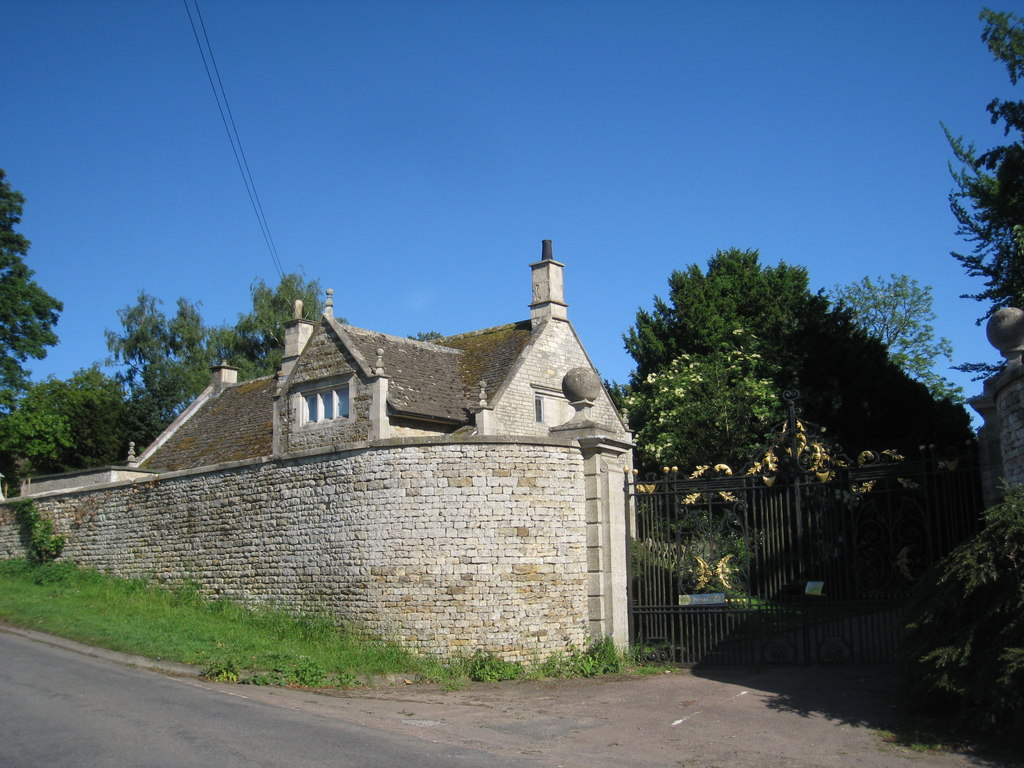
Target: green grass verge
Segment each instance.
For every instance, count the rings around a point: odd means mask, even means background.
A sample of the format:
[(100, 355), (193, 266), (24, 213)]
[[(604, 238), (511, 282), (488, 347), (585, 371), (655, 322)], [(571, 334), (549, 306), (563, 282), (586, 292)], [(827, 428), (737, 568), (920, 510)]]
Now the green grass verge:
[(350, 685), (376, 676), (399, 675), (436, 681), (452, 689), (468, 680), (487, 681), (550, 677), (584, 677), (625, 671), (628, 659), (607, 639), (584, 648), (569, 647), (559, 653), (526, 666), (481, 652), (444, 662), (411, 653), (395, 644), (334, 623), (328, 616), (297, 616), (280, 610), (246, 607), (229, 600), (203, 600), (194, 584), (165, 589), (140, 580), (123, 580), (67, 561), (34, 564), (24, 560), (0, 561), (0, 620), (116, 651), (201, 666), (210, 679), (266, 684), (311, 686)]

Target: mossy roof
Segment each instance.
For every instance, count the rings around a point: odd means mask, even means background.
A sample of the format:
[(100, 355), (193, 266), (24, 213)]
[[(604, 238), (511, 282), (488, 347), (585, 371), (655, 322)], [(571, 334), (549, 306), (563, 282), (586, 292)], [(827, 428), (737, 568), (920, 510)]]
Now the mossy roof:
[(226, 386), (220, 392), (209, 399), (187, 420), (141, 465), (144, 469), (166, 471), (195, 468), (219, 463), (271, 455), (273, 446), (273, 399), (277, 384), (276, 379), (268, 377)]
[[(472, 409), (479, 401), (480, 380), (486, 381), (486, 395), (490, 402), (504, 383), (531, 337), (531, 323), (524, 321), (422, 342), (341, 324), (332, 319), (327, 321), (341, 344), (350, 348), (363, 376), (372, 376), (380, 349), (384, 374), (389, 380), (389, 405), (394, 413), (466, 426), (473, 422)], [(273, 448), (273, 400), (277, 387), (277, 378), (269, 377), (226, 386), (199, 407), (141, 466), (146, 469), (166, 471), (195, 468), (219, 463), (271, 455)]]
[(355, 357), (370, 376), (375, 368), (379, 349), (384, 375), (389, 379), (389, 405), (398, 413), (422, 416), (459, 423), (469, 423), (471, 410), (479, 401), (479, 382), (485, 379), (488, 401), (492, 400), (529, 340), (532, 331), (529, 320), (437, 339), (427, 342), (389, 335), (337, 323), (332, 324), (339, 339), (354, 349)]
[(474, 405), (479, 399), (479, 383), (482, 379), (486, 383), (485, 389), (488, 400), (492, 400), (498, 389), (506, 380), (512, 367), (529, 341), (531, 333), (531, 322), (527, 320), (519, 322), (447, 337), (436, 340), (435, 344), (459, 350), (463, 353), (459, 361), (459, 374), (468, 402)]

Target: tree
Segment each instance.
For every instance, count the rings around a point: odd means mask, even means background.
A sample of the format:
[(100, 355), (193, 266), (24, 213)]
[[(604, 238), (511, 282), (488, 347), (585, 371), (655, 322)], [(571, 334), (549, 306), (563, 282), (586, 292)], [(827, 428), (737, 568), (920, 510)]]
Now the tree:
[[(969, 253), (951, 253), (964, 267), (968, 276), (984, 278), (984, 290), (963, 296), (988, 303), (984, 318), (1000, 307), (1021, 304), (1024, 299), (1024, 158), (1024, 101), (1006, 101), (995, 98), (986, 107), (993, 124), (1003, 123), (1004, 135), (1011, 139), (1009, 143), (979, 153), (973, 144), (943, 128), (959, 167), (949, 166), (956, 186), (950, 195), (950, 206), (958, 224), (957, 233), (974, 245)], [(985, 23), (982, 37), (996, 61), (1005, 64), (1011, 84), (1016, 85), (1024, 75), (1024, 28), (1018, 16), (984, 9), (978, 17)], [(987, 367), (974, 365), (966, 369), (982, 369)]]
[(832, 289), (831, 297), (838, 306), (849, 311), (857, 324), (865, 333), (881, 342), (888, 351), (890, 359), (914, 379), (925, 384), (936, 399), (949, 398), (962, 402), (962, 389), (935, 372), (936, 361), (942, 357), (952, 362), (952, 344), (947, 338), (936, 338), (931, 322), (937, 317), (932, 310), (931, 286), (920, 286), (916, 280), (906, 275), (891, 274), (889, 279), (864, 277), (860, 281)]
[(161, 301), (142, 290), (135, 303), (118, 311), (122, 330), (106, 332), (110, 363), (123, 368), (116, 376), (127, 396), (127, 421), (130, 438), (141, 446), (153, 440), (209, 383), (211, 366), (224, 360), (238, 368), (240, 380), (275, 374), (280, 369), (284, 344), (283, 327), (293, 316), (295, 299), (302, 299), (305, 317), (319, 317), (323, 306), (317, 281), (308, 281), (298, 274), (285, 274), (274, 289), (258, 278), (252, 285), (252, 311), (240, 315), (234, 326), (210, 327), (203, 321), (198, 304), (178, 298), (176, 313), (170, 317), (160, 309)]
[(176, 315), (168, 317), (159, 309), (160, 300), (141, 290), (135, 304), (127, 306), (117, 312), (123, 326), (120, 332), (106, 331), (108, 351), (112, 354), (109, 363), (123, 367), (116, 377), (124, 389), (128, 402), (128, 426), (132, 440), (142, 445), (154, 439), (203, 389), (209, 381), (210, 356), (207, 346), (209, 331), (204, 325), (197, 305), (182, 298), (178, 298)]
[(909, 631), (900, 648), (903, 661), (901, 668), (913, 701), (974, 728), (997, 732), (1014, 743), (1024, 745), (1024, 697), (1020, 696), (1024, 678), (1024, 561), (1024, 486), (1008, 487), (1004, 502), (984, 512), (982, 532), (955, 549), (917, 583), (907, 612)]
[(408, 338), (419, 341), (430, 342), (439, 339), (444, 338), (444, 335), (434, 329), (426, 332), (418, 332), (414, 335), (410, 335)]
[(766, 425), (779, 416), (780, 401), (773, 382), (757, 373), (763, 366), (759, 353), (749, 351), (757, 339), (739, 328), (734, 334), (734, 343), (704, 355), (683, 353), (660, 371), (650, 374), (644, 382), (645, 386), (627, 394), (624, 403), (632, 421), (640, 426), (635, 435), (641, 462), (646, 467), (673, 465), (690, 468), (709, 460), (740, 468), (764, 440)]
[(24, 259), (30, 247), (29, 241), (13, 229), (20, 221), (25, 198), (7, 184), (5, 171), (0, 170), (0, 414), (10, 411), (18, 395), (27, 388), (29, 372), (22, 366), (29, 358), (42, 359), (46, 353), (46, 348), (58, 343), (54, 329), (63, 308), (62, 304), (47, 293), (32, 279), (34, 272), (26, 266)]
[(94, 367), (77, 371), (66, 381), (51, 377), (30, 386), (14, 411), (0, 421), (0, 462), (5, 468), (4, 475), (25, 474), (47, 474), (124, 462), (127, 444), (124, 400), (120, 384)]
[[(967, 413), (959, 405), (935, 401), (924, 385), (913, 380), (891, 360), (882, 342), (868, 336), (846, 308), (832, 306), (825, 295), (811, 293), (806, 269), (789, 265), (761, 266), (757, 252), (734, 250), (716, 252), (703, 271), (697, 264), (671, 274), (668, 301), (655, 296), (653, 313), (640, 308), (636, 324), (623, 337), (637, 364), (625, 393), (630, 421), (638, 436), (640, 464), (647, 470), (673, 464), (688, 470), (687, 462), (741, 464), (753, 442), (764, 441), (784, 414), (770, 414), (770, 404), (786, 390), (799, 389), (802, 417), (828, 428), (850, 450), (891, 448), (916, 453), (919, 444), (959, 445), (971, 435)], [(668, 446), (681, 451), (678, 459), (670, 459)]]
[(809, 292), (807, 269), (781, 263), (776, 267), (762, 268), (757, 250), (731, 249), (717, 252), (708, 262), (706, 272), (696, 263), (681, 271), (673, 271), (669, 278), (669, 292), (667, 301), (655, 296), (653, 312), (639, 309), (636, 324), (625, 335), (625, 346), (637, 364), (633, 379), (640, 382), (650, 374), (661, 369), (683, 353), (706, 354), (731, 343), (734, 330), (745, 329), (756, 334), (763, 359), (781, 367), (792, 367), (798, 353), (778, 341), (785, 339), (801, 317), (823, 312), (828, 301)]
[(318, 280), (308, 280), (296, 273), (283, 274), (276, 288), (271, 288), (260, 278), (251, 285), (252, 308), (250, 312), (240, 315), (234, 327), (222, 327), (213, 331), (211, 337), (214, 355), (217, 360), (225, 360), (240, 370), (239, 376), (243, 380), (276, 373), (281, 367), (284, 345), (284, 325), (293, 318), (295, 300), (302, 300), (304, 318), (319, 318), (324, 307)]

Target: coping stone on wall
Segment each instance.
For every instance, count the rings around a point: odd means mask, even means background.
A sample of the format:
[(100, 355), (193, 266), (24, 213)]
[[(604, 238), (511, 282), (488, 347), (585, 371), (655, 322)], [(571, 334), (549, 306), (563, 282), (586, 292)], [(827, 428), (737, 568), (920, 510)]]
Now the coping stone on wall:
[(576, 439), (540, 436), (442, 435), (389, 438), (313, 448), (277, 455), (225, 462), (200, 467), (156, 473), (151, 472), (144, 476), (64, 489), (25, 494), (23, 498), (43, 498), (152, 483), (168, 479), (215, 473), (222, 471), (274, 463), (285, 465), (294, 461), (322, 456), (348, 454), (352, 455), (370, 450), (404, 447), (471, 444), (530, 445), (571, 447), (579, 445)]

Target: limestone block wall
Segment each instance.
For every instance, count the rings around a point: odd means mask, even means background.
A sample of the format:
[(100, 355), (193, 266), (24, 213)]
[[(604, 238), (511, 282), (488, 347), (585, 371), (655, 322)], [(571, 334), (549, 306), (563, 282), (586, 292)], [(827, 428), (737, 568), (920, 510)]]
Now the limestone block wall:
[(1006, 361), (1003, 370), (985, 382), (983, 394), (970, 400), (971, 405), (983, 416), (985, 423), (979, 433), (979, 442), (984, 463), (983, 482), (986, 503), (990, 504), (1000, 500), (1002, 483), (1018, 484), (1024, 482), (1024, 308), (1004, 307), (994, 312), (987, 323), (986, 332), (989, 341), (1002, 355)]
[(995, 403), (1000, 433), (1003, 479), (1009, 483), (1024, 483), (1024, 368), (1018, 365), (1000, 375), (996, 389)]
[[(158, 475), (154, 479), (114, 483), (90, 489), (37, 495), (36, 504), (69, 539), (63, 556), (126, 577), (146, 577), (167, 582), (195, 579), (206, 593), (250, 602), (273, 603), (299, 610), (326, 610), (413, 648), (442, 655), (479, 648), (509, 658), (532, 659), (589, 640), (587, 508), (583, 458), (571, 439), (447, 438), (389, 440), (332, 453), (318, 451)], [(24, 555), (10, 506), (0, 503), (0, 558)]]
[[(497, 432), (505, 434), (548, 434), (548, 430), (560, 422), (538, 423), (535, 418), (534, 399), (537, 392), (563, 400), (562, 412), (566, 422), (574, 413), (561, 396), (562, 380), (568, 370), (577, 367), (593, 367), (571, 324), (567, 320), (549, 319), (525, 350), (525, 358), (511, 377), (508, 385), (495, 402), (493, 416)], [(617, 412), (604, 391), (592, 410), (591, 418), (618, 431), (622, 428)]]

